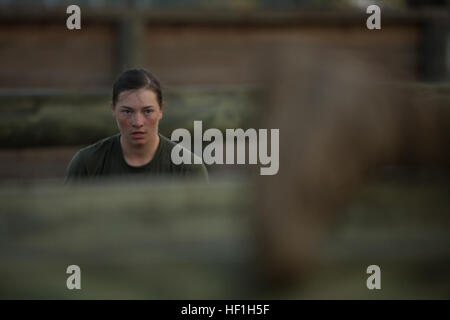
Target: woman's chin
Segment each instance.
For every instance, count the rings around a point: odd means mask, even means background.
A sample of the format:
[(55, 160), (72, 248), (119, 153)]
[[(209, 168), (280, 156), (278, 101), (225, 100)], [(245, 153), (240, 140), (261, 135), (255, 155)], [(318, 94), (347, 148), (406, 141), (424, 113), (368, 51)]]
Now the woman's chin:
[(148, 139), (142, 139), (144, 138), (138, 139), (131, 137), (132, 138), (128, 139), (129, 143), (132, 145), (136, 146), (145, 145), (148, 141)]
[(141, 140), (137, 141), (132, 141), (132, 145), (139, 146), (145, 145), (147, 141)]

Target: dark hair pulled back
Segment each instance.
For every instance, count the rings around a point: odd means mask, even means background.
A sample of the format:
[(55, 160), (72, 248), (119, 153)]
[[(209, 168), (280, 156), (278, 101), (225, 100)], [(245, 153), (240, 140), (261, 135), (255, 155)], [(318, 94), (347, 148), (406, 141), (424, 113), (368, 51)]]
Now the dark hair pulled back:
[(119, 96), (121, 92), (129, 90), (133, 90), (145, 88), (151, 90), (156, 94), (158, 102), (161, 108), (163, 99), (162, 94), (161, 86), (159, 81), (154, 74), (144, 69), (131, 69), (124, 72), (118, 77), (113, 86), (112, 102), (115, 107)]

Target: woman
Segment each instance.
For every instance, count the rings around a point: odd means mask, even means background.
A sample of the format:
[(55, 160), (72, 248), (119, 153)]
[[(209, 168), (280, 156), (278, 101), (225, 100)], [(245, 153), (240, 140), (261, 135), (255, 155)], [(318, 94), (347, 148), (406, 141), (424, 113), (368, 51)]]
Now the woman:
[(116, 120), (120, 133), (102, 140), (78, 151), (69, 164), (66, 174), (66, 182), (88, 177), (117, 176), (135, 174), (156, 176), (197, 177), (207, 181), (208, 177), (207, 171), (204, 165), (173, 164), (171, 160), (171, 151), (176, 144), (158, 132), (158, 125), (163, 115), (164, 103), (162, 97), (162, 91), (158, 79), (151, 73), (143, 69), (133, 69), (125, 72), (117, 79), (113, 87), (113, 92), (111, 106), (113, 116)]

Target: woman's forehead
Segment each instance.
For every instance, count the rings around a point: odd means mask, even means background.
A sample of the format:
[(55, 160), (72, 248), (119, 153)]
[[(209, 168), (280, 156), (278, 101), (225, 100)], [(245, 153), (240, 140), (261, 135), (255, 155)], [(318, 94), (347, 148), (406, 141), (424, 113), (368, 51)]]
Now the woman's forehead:
[(117, 104), (120, 105), (124, 105), (130, 107), (137, 107), (154, 106), (158, 105), (157, 97), (155, 93), (151, 90), (147, 89), (135, 89), (133, 90), (127, 90), (123, 91), (119, 94)]

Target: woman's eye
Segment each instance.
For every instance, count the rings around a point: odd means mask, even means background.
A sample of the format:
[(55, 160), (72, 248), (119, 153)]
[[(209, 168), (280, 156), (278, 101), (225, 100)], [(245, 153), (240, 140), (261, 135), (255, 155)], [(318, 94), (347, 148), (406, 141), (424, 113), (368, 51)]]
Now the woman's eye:
[(145, 110), (145, 114), (150, 114), (154, 111), (150, 109), (149, 109), (147, 110)]
[(130, 114), (130, 111), (128, 110), (122, 110), (122, 113), (126, 115)]

